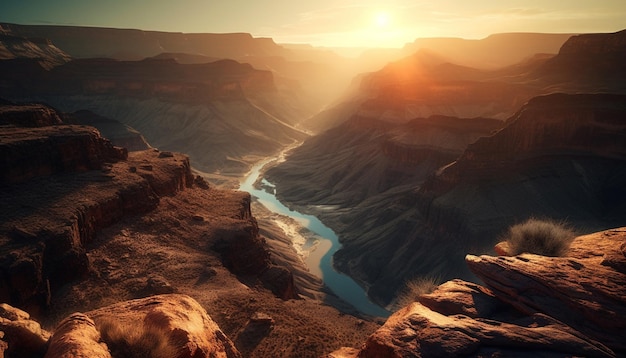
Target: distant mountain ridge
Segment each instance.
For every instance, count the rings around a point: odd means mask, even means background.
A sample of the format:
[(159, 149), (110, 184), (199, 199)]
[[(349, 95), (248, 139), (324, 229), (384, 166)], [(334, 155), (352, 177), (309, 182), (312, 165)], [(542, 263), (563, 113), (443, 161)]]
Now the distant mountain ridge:
[[(569, 220), (584, 232), (624, 225), (626, 194), (623, 189), (626, 178), (625, 126), (626, 100), (622, 32), (573, 36), (557, 55), (536, 57), (520, 65), (493, 71), (477, 70), (448, 63), (442, 58), (424, 51), (393, 63), (378, 72), (364, 76), (358, 89), (342, 103), (326, 112), (328, 122), (334, 120), (336, 126), (308, 140), (281, 164), (267, 172), (280, 198), (299, 209), (318, 215), (339, 234), (343, 247), (334, 257), (336, 267), (369, 287), (369, 296), (383, 304), (389, 303), (405, 282), (415, 277), (472, 277), (462, 263), (464, 254), (488, 252), (499, 234), (509, 226), (532, 216)], [(389, 151), (389, 146), (379, 146), (376, 140), (354, 151), (355, 135), (345, 129), (354, 122), (355, 117), (381, 123), (379, 128), (409, 121), (421, 113), (413, 109), (434, 110), (459, 110), (464, 102), (477, 104), (477, 110), (493, 111), (495, 102), (512, 112), (499, 131), (468, 145), (462, 154), (454, 158), (439, 149), (438, 156), (450, 161), (438, 167), (430, 166), (431, 173), (417, 172), (427, 164), (428, 157), (401, 150)], [(372, 163), (372, 158), (383, 153), (393, 153), (403, 159), (404, 166), (383, 168)], [(453, 96), (435, 95), (434, 88), (452, 88)], [(378, 186), (379, 178), (402, 179), (389, 186)], [(482, 92), (475, 90), (490, 84), (501, 90)], [(410, 138), (429, 133), (423, 130), (406, 134)], [(508, 97), (501, 97), (513, 88), (524, 89)], [(340, 163), (332, 159), (349, 153)], [(525, 105), (515, 106), (513, 101), (528, 101)], [(330, 147), (335, 156), (323, 155)], [(481, 94), (491, 101), (478, 102)], [(498, 98), (514, 99), (507, 103)]]
[(255, 56), (272, 54), (277, 55), (284, 54), (285, 50), (268, 38), (253, 38), (249, 33), (236, 33), (220, 34), (202, 33), (194, 34), (126, 29), (73, 26), (41, 25), (25, 25), (0, 23), (0, 27), (16, 36), (47, 38), (75, 58), (84, 58), (105, 57), (123, 60), (137, 60), (158, 55), (164, 52), (184, 53), (223, 58), (238, 58), (246, 55)]

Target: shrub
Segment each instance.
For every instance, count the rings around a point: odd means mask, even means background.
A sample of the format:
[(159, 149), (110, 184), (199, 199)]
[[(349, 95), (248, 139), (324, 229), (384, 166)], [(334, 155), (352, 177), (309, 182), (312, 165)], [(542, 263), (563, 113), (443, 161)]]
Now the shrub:
[(510, 227), (508, 231), (501, 239), (509, 244), (510, 255), (517, 255), (523, 253), (531, 253), (546, 256), (563, 256), (568, 250), (572, 240), (576, 235), (574, 231), (565, 223), (548, 220), (542, 220), (531, 218), (525, 222)]
[(403, 307), (415, 301), (417, 301), (420, 296), (426, 294), (433, 292), (440, 284), (440, 279), (433, 276), (423, 276), (412, 279), (406, 282), (404, 288), (400, 291), (392, 305), (392, 310), (394, 311)]
[(167, 333), (155, 326), (145, 325), (141, 322), (135, 324), (118, 322), (111, 319), (102, 319), (95, 322), (101, 334), (102, 341), (106, 343), (113, 358), (120, 358), (124, 357), (133, 358), (170, 358), (178, 356), (179, 351), (169, 340)]

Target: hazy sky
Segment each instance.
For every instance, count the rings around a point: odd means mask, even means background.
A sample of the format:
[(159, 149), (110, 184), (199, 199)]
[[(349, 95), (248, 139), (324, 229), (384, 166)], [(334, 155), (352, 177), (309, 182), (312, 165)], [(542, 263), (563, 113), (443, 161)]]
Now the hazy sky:
[(445, 0), (431, 1), (409, 0), (319, 0), (315, 1), (289, 0), (103, 0), (0, 0), (0, 21), (27, 24), (56, 24), (113, 27), (182, 32), (248, 32), (255, 36), (272, 37), (278, 42), (307, 43), (323, 46), (374, 46), (399, 47), (419, 37), (447, 37), (482, 38), (492, 33), (505, 32), (556, 32), (560, 33), (613, 32), (626, 28), (626, 0)]

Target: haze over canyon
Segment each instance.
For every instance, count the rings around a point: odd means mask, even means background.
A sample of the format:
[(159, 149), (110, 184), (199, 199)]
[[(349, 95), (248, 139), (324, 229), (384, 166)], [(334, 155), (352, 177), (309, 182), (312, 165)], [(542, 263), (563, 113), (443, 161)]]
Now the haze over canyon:
[[(333, 47), (281, 43), (243, 33), (188, 33), (97, 27), (0, 23), (0, 318), (0, 351), (7, 357), (372, 357), (511, 356), (515, 357), (626, 356), (626, 118), (626, 32), (498, 33), (480, 39), (418, 38), (400, 48), (372, 48), (352, 57)], [(503, 241), (509, 228), (530, 219), (563, 223), (574, 232), (559, 258), (536, 252), (516, 253)], [(429, 291), (414, 290), (419, 282), (432, 284)]]

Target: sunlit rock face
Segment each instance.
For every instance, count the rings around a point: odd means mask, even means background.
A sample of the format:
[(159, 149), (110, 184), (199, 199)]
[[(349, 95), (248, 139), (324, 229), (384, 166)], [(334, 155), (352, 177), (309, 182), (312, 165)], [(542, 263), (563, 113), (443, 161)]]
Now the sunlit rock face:
[(415, 298), (415, 302), (398, 311), (388, 319), (384, 326), (370, 336), (361, 350), (348, 355), (337, 355), (345, 357), (430, 357), (453, 356), (496, 356), (527, 357), (544, 356), (555, 357), (583, 355), (593, 357), (607, 357), (624, 356), (626, 349), (622, 338), (626, 332), (626, 323), (616, 318), (626, 313), (625, 289), (626, 285), (626, 228), (617, 228), (576, 238), (564, 257), (550, 257), (528, 254), (513, 257), (467, 256), (467, 264), (484, 282), (484, 286), (458, 280), (443, 283), (434, 292)]
[(557, 56), (549, 60), (545, 64), (530, 72), (530, 77), (550, 84), (554, 91), (563, 91), (623, 93), (626, 89), (624, 82), (626, 75), (626, 70), (622, 64), (626, 61), (626, 29), (618, 32), (609, 34), (586, 34), (573, 36), (564, 43)]
[(207, 357), (236, 358), (241, 356), (231, 340), (222, 332), (220, 328), (208, 315), (203, 307), (191, 297), (184, 295), (171, 294), (153, 296), (141, 299), (122, 302), (85, 313), (86, 316), (94, 320), (105, 342), (109, 340), (108, 346), (110, 350), (119, 350), (112, 356), (123, 356), (133, 351), (121, 344), (117, 346), (113, 342), (115, 337), (119, 340), (126, 338), (131, 343), (134, 337), (138, 344), (145, 345), (136, 347), (136, 351), (144, 353), (149, 348), (153, 348), (153, 354), (161, 354), (170, 350), (177, 357)]
[(22, 34), (18, 34), (13, 32), (10, 25), (4, 24), (0, 24), (0, 60), (7, 60), (21, 58), (31, 59), (47, 69), (63, 64), (71, 60), (71, 56), (54, 45), (48, 38), (39, 36), (26, 36)]

